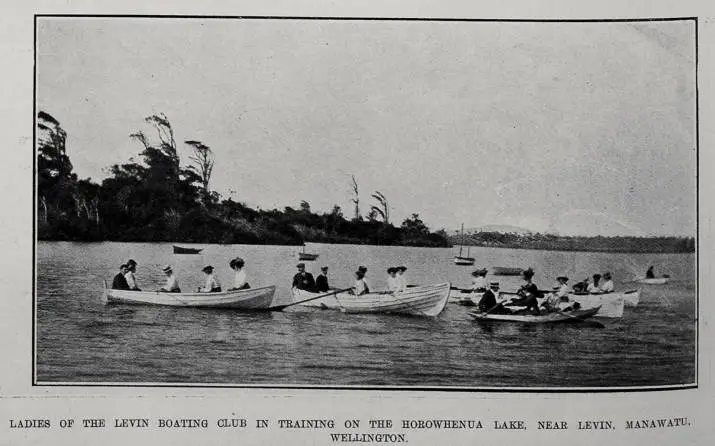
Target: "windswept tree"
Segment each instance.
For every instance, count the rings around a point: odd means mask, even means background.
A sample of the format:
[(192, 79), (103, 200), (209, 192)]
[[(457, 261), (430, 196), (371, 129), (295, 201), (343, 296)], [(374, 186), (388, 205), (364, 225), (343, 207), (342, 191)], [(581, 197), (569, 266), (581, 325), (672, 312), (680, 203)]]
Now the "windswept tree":
[(352, 200), (355, 206), (354, 211), (354, 220), (357, 221), (361, 220), (360, 210), (359, 203), (359, 191), (358, 184), (356, 180), (354, 175), (351, 175), (352, 181), (352, 186), (354, 197)]
[(199, 141), (189, 140), (184, 143), (193, 148), (193, 153), (189, 158), (195, 164), (189, 167), (196, 172), (200, 178), (202, 188), (203, 200), (205, 204), (209, 202), (211, 195), (209, 188), (210, 181), (214, 165), (214, 155), (211, 149)]
[(391, 223), (390, 222), (389, 213), (389, 205), (388, 201), (384, 195), (379, 191), (375, 191), (375, 193), (371, 196), (378, 202), (378, 206), (371, 205), (371, 209), (370, 214), (373, 217), (370, 219), (375, 219), (379, 216), (382, 221), (387, 224)]

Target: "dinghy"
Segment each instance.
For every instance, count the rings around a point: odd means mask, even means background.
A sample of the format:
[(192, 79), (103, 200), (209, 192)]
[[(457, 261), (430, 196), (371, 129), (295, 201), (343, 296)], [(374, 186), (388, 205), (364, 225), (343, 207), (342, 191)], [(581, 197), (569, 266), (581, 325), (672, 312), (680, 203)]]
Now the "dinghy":
[(204, 249), (200, 248), (190, 248), (173, 245), (173, 253), (176, 254), (198, 254)]
[(656, 285), (660, 285), (667, 284), (669, 281), (669, 277), (663, 276), (664, 277), (654, 278), (642, 278), (635, 280), (635, 282), (643, 284)]
[(600, 309), (599, 307), (589, 309), (564, 312), (560, 312), (542, 313), (541, 315), (523, 314), (494, 314), (474, 312), (468, 312), (469, 315), (478, 321), (501, 322), (514, 322), (528, 324), (566, 323), (575, 323), (582, 322), (587, 319), (594, 316)]

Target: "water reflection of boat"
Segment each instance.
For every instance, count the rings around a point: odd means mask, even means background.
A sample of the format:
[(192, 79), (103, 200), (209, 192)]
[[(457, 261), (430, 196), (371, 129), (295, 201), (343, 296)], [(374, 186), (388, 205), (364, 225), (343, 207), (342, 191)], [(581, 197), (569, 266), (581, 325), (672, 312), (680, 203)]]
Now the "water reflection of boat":
[(173, 245), (173, 253), (176, 254), (198, 254), (204, 249), (200, 248), (190, 248)]
[(594, 316), (600, 309), (599, 307), (589, 309), (564, 312), (553, 312), (539, 315), (525, 314), (493, 314), (474, 312), (468, 312), (469, 315), (478, 321), (503, 322), (515, 322), (529, 324), (564, 323), (573, 323), (582, 322), (587, 319)]
[(109, 289), (105, 280), (105, 287), (104, 291), (107, 304), (150, 305), (181, 307), (214, 308), (225, 308), (245, 310), (265, 310), (270, 307), (276, 290), (275, 286), (210, 293), (173, 293), (154, 291), (136, 291)]
[(514, 276), (520, 276), (523, 270), (524, 269), (515, 267), (507, 267), (495, 266), (491, 269), (493, 270), (493, 275)]

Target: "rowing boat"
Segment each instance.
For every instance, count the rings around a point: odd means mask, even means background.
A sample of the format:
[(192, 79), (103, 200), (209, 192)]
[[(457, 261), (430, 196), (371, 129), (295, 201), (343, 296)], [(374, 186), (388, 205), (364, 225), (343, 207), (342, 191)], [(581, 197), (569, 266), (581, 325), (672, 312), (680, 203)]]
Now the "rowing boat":
[(264, 310), (270, 307), (276, 290), (275, 286), (209, 293), (173, 293), (154, 291), (136, 291), (108, 289), (105, 281), (105, 300), (107, 304), (153, 305), (179, 307), (218, 308), (225, 308), (247, 310)]
[(637, 306), (640, 298), (641, 293), (641, 289), (636, 289), (623, 292), (615, 292), (599, 294), (569, 294), (569, 299), (573, 298), (593, 296), (601, 299), (608, 298), (614, 299), (623, 298), (625, 305), (629, 307), (633, 307)]
[(516, 276), (521, 275), (521, 274), (523, 270), (522, 268), (510, 267), (503, 267), (495, 266), (491, 269), (493, 269), (493, 274), (495, 275), (510, 276)]
[(569, 301), (578, 303), (582, 309), (588, 309), (598, 307), (601, 309), (596, 313), (595, 317), (612, 318), (619, 318), (623, 317), (625, 302), (624, 293), (610, 293), (605, 295), (591, 294), (568, 294)]
[(669, 281), (669, 277), (661, 277), (657, 278), (642, 278), (635, 280), (635, 282), (643, 284), (656, 285), (660, 285), (667, 284)]
[(190, 248), (173, 245), (173, 253), (176, 254), (198, 254), (204, 249), (194, 248)]
[[(370, 293), (358, 296), (344, 292), (299, 304), (301, 305), (326, 309), (336, 309), (346, 313), (386, 313), (433, 317), (439, 315), (445, 307), (450, 291), (450, 283), (411, 287), (402, 292), (396, 293)], [(320, 295), (318, 293), (312, 293), (301, 290), (293, 290), (293, 301), (296, 302)]]
[(516, 322), (528, 324), (565, 323), (572, 323), (581, 322), (593, 316), (599, 311), (600, 307), (566, 312), (553, 312), (539, 315), (525, 314), (491, 314), (475, 312), (468, 312), (469, 315), (478, 321), (503, 322)]

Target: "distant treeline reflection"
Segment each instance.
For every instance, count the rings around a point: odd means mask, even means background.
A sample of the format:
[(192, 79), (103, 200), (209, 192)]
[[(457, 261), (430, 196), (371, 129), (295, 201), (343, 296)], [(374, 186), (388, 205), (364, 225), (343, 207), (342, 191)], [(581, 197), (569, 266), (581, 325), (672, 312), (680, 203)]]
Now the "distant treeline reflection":
[(569, 251), (621, 252), (646, 253), (695, 252), (695, 239), (691, 237), (677, 237), (673, 236), (651, 237), (617, 236), (561, 236), (552, 234), (530, 233), (526, 234), (494, 232), (478, 232), (471, 234), (449, 236), (450, 243), (477, 246)]

